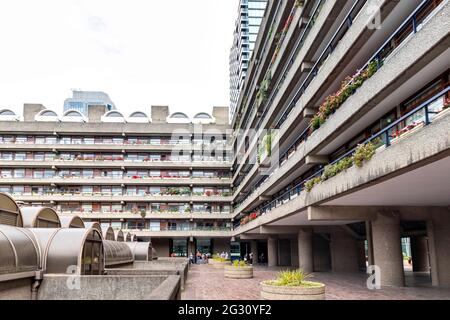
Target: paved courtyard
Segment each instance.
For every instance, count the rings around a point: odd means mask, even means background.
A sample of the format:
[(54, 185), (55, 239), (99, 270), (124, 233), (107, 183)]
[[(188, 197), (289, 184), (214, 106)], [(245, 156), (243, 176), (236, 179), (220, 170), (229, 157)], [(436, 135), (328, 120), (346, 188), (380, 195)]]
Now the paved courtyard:
[[(425, 275), (416, 276), (412, 277), (409, 272), (406, 279), (408, 285), (416, 284), (416, 287), (393, 288), (384, 288), (380, 290), (368, 290), (365, 284), (367, 278), (364, 273), (358, 274), (346, 274), (316, 273), (313, 280), (325, 283), (327, 288), (326, 297), (331, 300), (338, 300), (342, 299), (351, 300), (371, 300), (376, 299), (380, 300), (428, 299), (450, 299), (450, 289), (443, 289), (431, 288), (430, 283), (429, 276)], [(278, 268), (270, 268), (259, 266), (255, 267), (254, 278), (237, 280), (231, 279), (225, 279), (223, 275), (223, 270), (216, 269), (210, 265), (193, 265), (190, 269), (185, 290), (182, 294), (182, 300), (255, 300), (260, 299), (260, 291), (259, 282), (274, 278), (280, 269)]]

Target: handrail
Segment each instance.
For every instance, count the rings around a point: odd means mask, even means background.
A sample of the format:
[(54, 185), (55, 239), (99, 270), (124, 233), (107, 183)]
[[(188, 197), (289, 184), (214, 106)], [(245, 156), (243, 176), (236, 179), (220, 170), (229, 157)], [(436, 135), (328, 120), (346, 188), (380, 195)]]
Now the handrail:
[[(384, 142), (385, 146), (388, 147), (390, 146), (390, 137), (389, 133), (391, 129), (392, 129), (413, 115), (425, 108), (425, 125), (429, 125), (432, 122), (429, 116), (428, 106), (433, 102), (442, 97), (446, 95), (450, 90), (450, 85), (448, 87), (423, 103), (394, 122), (369, 138), (360, 144), (364, 145), (375, 140), (380, 137), (384, 135), (386, 140)], [(319, 176), (323, 174), (325, 168), (323, 168), (318, 171), (312, 175), (301, 182), (297, 184), (281, 195), (276, 198), (266, 205), (262, 207), (260, 211), (263, 211), (274, 203), (285, 198), (289, 194), (293, 191), (297, 190), (299, 194), (303, 189), (305, 183), (314, 178)], [(358, 147), (355, 147), (340, 157), (329, 164), (329, 165), (333, 165), (354, 153)]]
[[(382, 51), (390, 44), (393, 38), (398, 35), (399, 32), (402, 31), (405, 26), (412, 21), (414, 22), (413, 24), (415, 25), (415, 20), (417, 13), (423, 9), (425, 7), (432, 1), (430, 0), (423, 0), (421, 4), (416, 8), (392, 34), (383, 44), (376, 52), (360, 70), (364, 70), (369, 65), (371, 61), (375, 60), (379, 60), (379, 56)], [(417, 33), (416, 25), (413, 29), (413, 33)]]

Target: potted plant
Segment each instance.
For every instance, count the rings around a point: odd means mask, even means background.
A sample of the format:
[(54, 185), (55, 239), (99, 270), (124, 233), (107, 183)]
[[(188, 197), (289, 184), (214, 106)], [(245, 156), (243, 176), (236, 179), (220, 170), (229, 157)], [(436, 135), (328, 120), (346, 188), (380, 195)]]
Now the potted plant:
[(265, 281), (261, 282), (262, 289), (261, 292), (261, 298), (267, 300), (325, 300), (325, 285), (317, 282), (306, 281), (311, 275), (304, 272), (303, 270), (299, 269), (300, 270), (288, 271), (283, 271), (278, 274), (277, 279)]
[(253, 278), (253, 267), (249, 265), (248, 265), (243, 261), (234, 260), (232, 265), (228, 265), (224, 267), (224, 274), (225, 278), (238, 279), (248, 279)]

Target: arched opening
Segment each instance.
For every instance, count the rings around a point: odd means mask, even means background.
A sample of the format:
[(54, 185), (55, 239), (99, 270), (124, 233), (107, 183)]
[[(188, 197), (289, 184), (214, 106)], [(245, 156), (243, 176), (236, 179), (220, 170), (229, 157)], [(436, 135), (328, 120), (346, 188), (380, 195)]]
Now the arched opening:
[(61, 228), (61, 222), (58, 215), (54, 209), (45, 207), (23, 207), (20, 209), (22, 216), (23, 226), (26, 228)]
[(76, 215), (72, 216), (60, 216), (61, 227), (64, 228), (85, 228), (85, 225), (82, 219), (78, 216), (74, 216)]
[(16, 203), (13, 198), (6, 194), (0, 192), (0, 224), (12, 226), (22, 227), (23, 225), (22, 219), (19, 207)]

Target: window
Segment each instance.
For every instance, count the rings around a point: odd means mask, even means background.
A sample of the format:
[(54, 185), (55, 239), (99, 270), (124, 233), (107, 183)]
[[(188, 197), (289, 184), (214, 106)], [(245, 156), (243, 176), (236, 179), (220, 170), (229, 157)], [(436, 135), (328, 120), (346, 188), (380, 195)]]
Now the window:
[(160, 231), (160, 227), (161, 227), (160, 221), (156, 220), (158, 221), (150, 221), (150, 228), (149, 226), (150, 231)]

